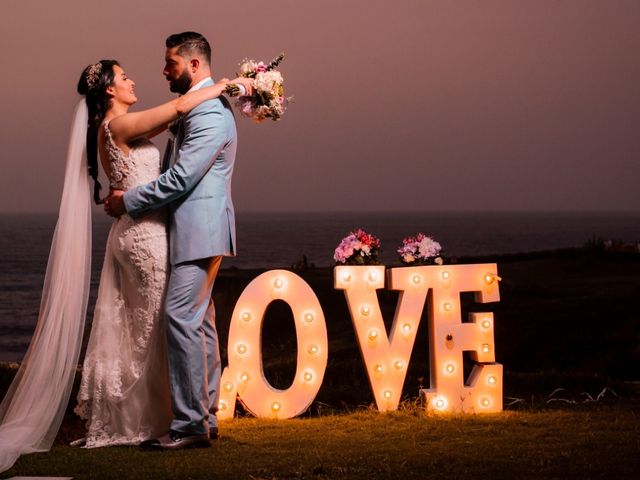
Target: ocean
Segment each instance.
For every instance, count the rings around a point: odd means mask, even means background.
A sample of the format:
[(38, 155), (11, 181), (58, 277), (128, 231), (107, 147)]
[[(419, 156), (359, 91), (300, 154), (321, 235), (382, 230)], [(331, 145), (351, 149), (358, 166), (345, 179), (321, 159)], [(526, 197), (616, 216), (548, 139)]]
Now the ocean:
[[(353, 229), (362, 228), (380, 238), (382, 246), (380, 259), (384, 265), (399, 265), (395, 251), (406, 236), (421, 232), (432, 236), (442, 244), (444, 254), (449, 257), (486, 256), (581, 246), (593, 238), (616, 239), (629, 243), (640, 241), (640, 213), (400, 213), (355, 213), (241, 213), (237, 215), (237, 257), (224, 259), (222, 268), (289, 268), (306, 256), (308, 264), (324, 267), (332, 265), (333, 250), (344, 236)], [(19, 361), (26, 351), (37, 319), (42, 285), (52, 236), (57, 218), (55, 214), (0, 214), (0, 361)], [(106, 238), (111, 220), (99, 213), (94, 213), (92, 275), (90, 311), (95, 298)]]

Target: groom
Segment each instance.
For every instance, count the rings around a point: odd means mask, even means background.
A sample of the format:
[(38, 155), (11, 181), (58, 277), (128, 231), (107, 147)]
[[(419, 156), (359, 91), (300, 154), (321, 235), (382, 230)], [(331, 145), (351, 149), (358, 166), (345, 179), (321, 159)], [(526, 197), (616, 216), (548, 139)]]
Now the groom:
[[(106, 211), (116, 217), (126, 212), (133, 218), (165, 205), (170, 206), (170, 258), (171, 266), (166, 299), (166, 311), (169, 370), (174, 418), (168, 433), (157, 439), (144, 442), (141, 447), (166, 450), (209, 446), (209, 439), (217, 439), (218, 432), (216, 415), (221, 369), (214, 307), (211, 297), (212, 287), (223, 256), (233, 256), (235, 252), (235, 221), (231, 195), (231, 181), (237, 145), (236, 126), (230, 106), (225, 98), (219, 97), (203, 103), (181, 118), (175, 126), (175, 139), (169, 143), (165, 157), (164, 173), (156, 180), (124, 192), (115, 191), (107, 199)], [(167, 37), (164, 74), (172, 92), (181, 94), (213, 84), (211, 77), (211, 49), (206, 39), (196, 32), (185, 32)]]

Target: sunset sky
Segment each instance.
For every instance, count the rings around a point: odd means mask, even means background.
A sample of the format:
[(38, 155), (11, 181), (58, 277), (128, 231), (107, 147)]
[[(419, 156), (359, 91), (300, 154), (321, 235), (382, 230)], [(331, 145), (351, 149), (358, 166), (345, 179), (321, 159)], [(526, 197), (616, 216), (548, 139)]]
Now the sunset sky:
[(136, 84), (140, 110), (173, 98), (161, 73), (166, 35), (190, 29), (203, 33), (213, 45), (214, 77), (231, 76), (244, 56), (267, 61), (284, 50), (287, 56), (281, 66), (287, 93), (296, 97), (281, 122), (257, 124), (237, 115), (240, 142), (233, 184), (236, 211), (316, 211), (393, 210), (403, 211), (494, 210), (640, 210), (640, 27), (640, 3), (636, 0), (459, 0), (254, 1), (59, 1), (24, 0), (4, 2), (0, 26), (2, 53), (0, 136), (0, 211), (58, 211), (71, 115), (79, 97), (74, 90), (83, 67), (102, 58), (117, 58)]

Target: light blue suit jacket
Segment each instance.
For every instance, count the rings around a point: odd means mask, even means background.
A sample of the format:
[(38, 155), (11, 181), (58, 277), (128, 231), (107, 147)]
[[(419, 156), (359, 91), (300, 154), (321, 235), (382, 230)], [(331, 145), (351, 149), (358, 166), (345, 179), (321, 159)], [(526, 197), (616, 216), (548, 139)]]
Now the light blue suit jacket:
[[(175, 264), (221, 255), (232, 256), (236, 253), (235, 236), (235, 218), (231, 195), (231, 182), (237, 146), (237, 134), (235, 121), (230, 105), (223, 96), (202, 103), (179, 121), (170, 167), (154, 181), (134, 188), (124, 193), (124, 201), (128, 215), (136, 217), (168, 204), (170, 211), (170, 262)], [(213, 80), (207, 80), (202, 86), (213, 85)]]

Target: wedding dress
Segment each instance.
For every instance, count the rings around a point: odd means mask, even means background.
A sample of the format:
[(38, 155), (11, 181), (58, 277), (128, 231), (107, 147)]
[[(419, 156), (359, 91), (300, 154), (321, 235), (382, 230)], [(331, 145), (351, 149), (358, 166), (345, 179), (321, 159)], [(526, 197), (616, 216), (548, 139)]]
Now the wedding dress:
[[(171, 420), (170, 392), (167, 373), (166, 342), (162, 316), (168, 265), (167, 220), (165, 210), (158, 210), (135, 220), (126, 214), (114, 221), (109, 233), (90, 337), (85, 358), (77, 405), (75, 412), (87, 421), (86, 448), (114, 445), (132, 445), (151, 438), (155, 438), (168, 431)], [(110, 164), (110, 186), (115, 189), (124, 190), (156, 179), (160, 174), (160, 157), (158, 149), (148, 139), (141, 139), (132, 144), (128, 156), (115, 144), (107, 121), (104, 122), (105, 148)]]
[[(134, 444), (167, 431), (171, 419), (170, 396), (166, 370), (166, 349), (161, 315), (167, 271), (167, 238), (164, 214), (158, 212), (137, 220), (126, 215), (115, 221), (110, 231), (91, 333), (79, 395), (77, 409), (87, 420), (87, 447), (121, 444)], [(86, 154), (87, 108), (84, 98), (76, 106), (69, 139), (62, 196), (45, 276), (38, 320), (30, 345), (16, 374), (0, 405), (0, 474), (11, 467), (21, 454), (49, 451), (62, 422), (77, 369), (88, 300), (91, 268), (91, 196)], [(108, 155), (112, 165), (111, 186), (123, 189), (155, 179), (160, 173), (159, 151), (147, 140), (138, 140), (127, 157), (115, 146), (106, 123), (105, 128)]]

